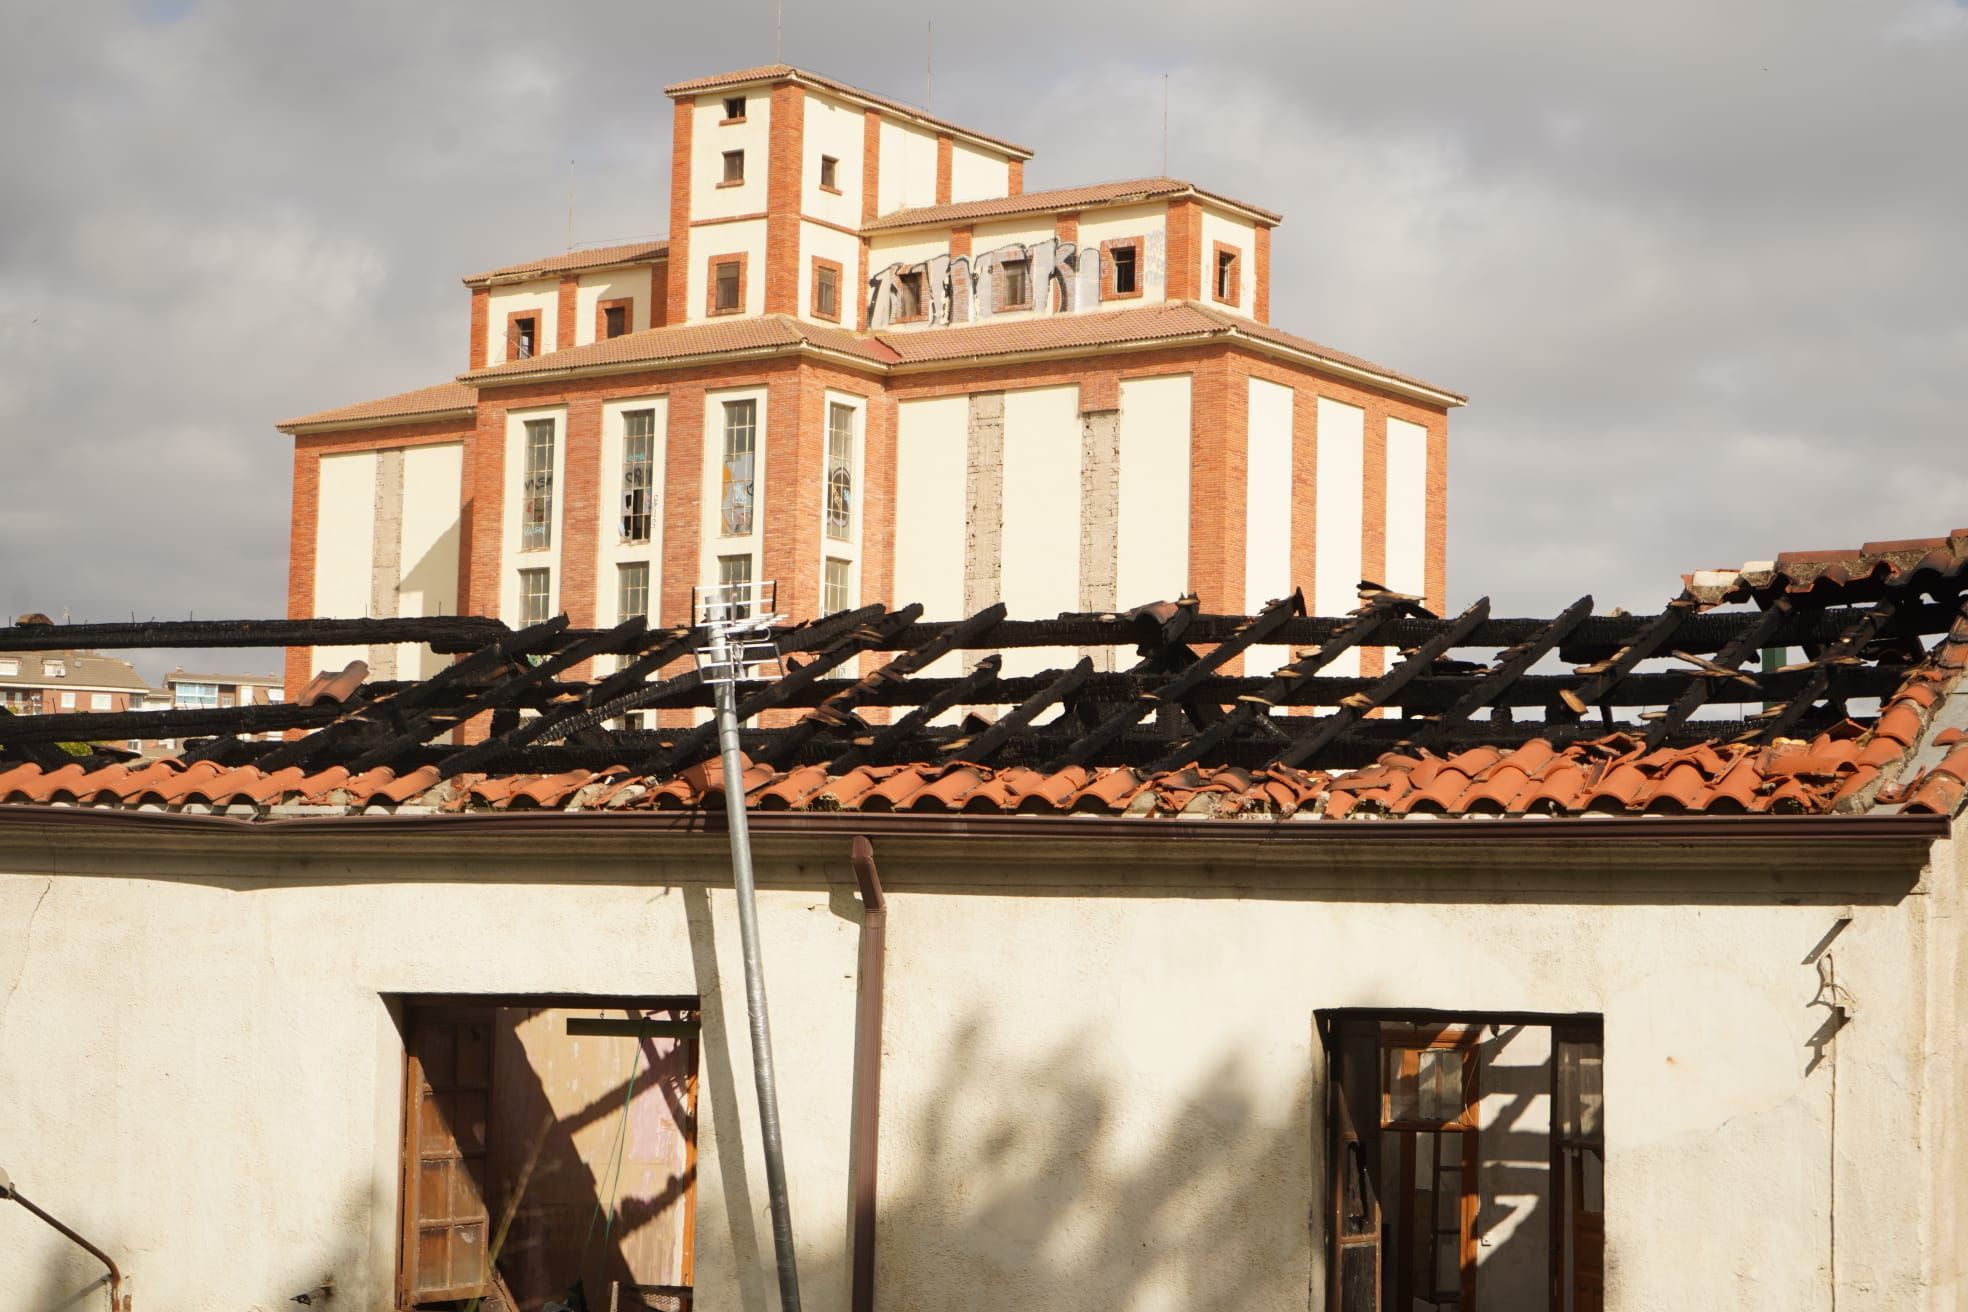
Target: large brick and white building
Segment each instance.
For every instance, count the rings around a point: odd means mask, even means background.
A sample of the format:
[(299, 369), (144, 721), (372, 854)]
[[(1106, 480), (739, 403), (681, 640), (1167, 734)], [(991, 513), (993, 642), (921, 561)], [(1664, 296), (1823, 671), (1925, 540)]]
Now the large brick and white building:
[[(777, 65), (675, 84), (670, 239), (568, 253), (471, 275), (467, 367), (454, 381), (281, 423), (296, 440), (289, 613), (330, 617), (485, 612), (519, 624), (564, 612), (578, 625), (687, 622), (691, 587), (710, 580), (775, 579), (780, 609), (801, 617), (874, 601), (919, 601), (939, 619), (1001, 599), (1015, 616), (1111, 609), (1196, 592), (1207, 609), (1238, 613), (1301, 586), (1318, 612), (1350, 610), (1360, 578), (1443, 602), (1448, 412), (1461, 396), (1271, 327), (1270, 246), (1280, 215), (1176, 179), (1154, 178), (1029, 193), (1022, 186), (1029, 150), (803, 70)], [(438, 658), (410, 647), (363, 652), (381, 677), (431, 674)], [(291, 652), (289, 685), (336, 654)]]

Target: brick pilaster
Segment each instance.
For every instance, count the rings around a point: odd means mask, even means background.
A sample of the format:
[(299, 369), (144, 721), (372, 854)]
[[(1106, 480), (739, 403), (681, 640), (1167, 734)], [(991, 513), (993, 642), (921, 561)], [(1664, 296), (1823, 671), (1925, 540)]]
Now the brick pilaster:
[(799, 257), (805, 91), (795, 83), (781, 83), (772, 88), (768, 158), (764, 313), (797, 315), (800, 278)]
[(572, 347), (576, 340), (576, 310), (578, 298), (578, 278), (569, 274), (559, 279), (556, 319), (555, 350), (564, 350)]
[(1254, 229), (1254, 280), (1255, 288), (1251, 313), (1253, 318), (1260, 322), (1269, 322), (1271, 228), (1259, 223)]
[(1023, 194), (1023, 182), (1024, 160), (1017, 158), (1013, 158), (1008, 161), (1008, 195), (1015, 196)]
[(482, 369), (487, 363), (487, 337), (489, 325), (489, 288), (474, 288), (471, 292), (471, 338), (468, 353), (468, 369)]
[(675, 101), (674, 110), (671, 196), (665, 321), (670, 324), (682, 324), (689, 319), (687, 298), (690, 261), (691, 176), (694, 102), (686, 98)]
[(1166, 271), (1167, 297), (1172, 300), (1196, 300), (1201, 298), (1201, 215), (1200, 206), (1194, 199), (1182, 199), (1173, 202), (1168, 206)]
[[(296, 440), (293, 461), (287, 615), (291, 620), (312, 618), (315, 588), (315, 566), (318, 527), (319, 455)], [(312, 676), (313, 648), (292, 646), (286, 650), (283, 675), (288, 698), (296, 696)]]
[(648, 328), (663, 327), (668, 321), (668, 290), (667, 285), (668, 261), (659, 259), (651, 265), (650, 278), (649, 309)]
[(953, 139), (948, 133), (942, 133), (937, 136), (936, 204), (950, 204), (952, 195), (953, 151)]

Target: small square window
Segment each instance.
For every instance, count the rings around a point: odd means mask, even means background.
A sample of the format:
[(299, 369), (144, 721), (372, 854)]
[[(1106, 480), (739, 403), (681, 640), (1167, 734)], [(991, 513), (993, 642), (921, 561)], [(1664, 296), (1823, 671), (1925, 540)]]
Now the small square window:
[(746, 116), (746, 98), (742, 96), (725, 98), (723, 103), (724, 107), (724, 116), (726, 121), (743, 120)]
[(721, 313), (738, 311), (741, 307), (740, 282), (740, 265), (735, 261), (720, 262), (714, 267), (715, 289), (714, 310)]
[(1131, 245), (1115, 247), (1112, 251), (1114, 292), (1118, 295), (1134, 295), (1137, 291), (1137, 249)]
[(10, 658), (8, 659), (0, 659), (0, 676), (19, 676), (19, 659)]
[(839, 191), (838, 176), (838, 161), (837, 157), (822, 155), (820, 163), (820, 184), (822, 188), (835, 191)]
[(604, 309), (604, 338), (612, 338), (624, 335), (628, 330), (628, 314), (626, 306), (609, 306)]
[(835, 320), (839, 319), (838, 271), (830, 266), (821, 265), (817, 270), (814, 299), (814, 312), (818, 316)]
[(105, 693), (91, 693), (90, 710), (101, 712), (113, 710), (112, 695)]
[(72, 691), (65, 690), (60, 693), (60, 709), (65, 710), (76, 710), (77, 694)]
[(723, 164), (722, 185), (735, 185), (744, 182), (744, 152), (740, 150), (724, 151), (722, 156)]
[(57, 678), (66, 677), (65, 661), (44, 659), (43, 664), (44, 677)]
[(1007, 260), (1001, 265), (1002, 309), (1032, 308), (1032, 291), (1029, 259)]

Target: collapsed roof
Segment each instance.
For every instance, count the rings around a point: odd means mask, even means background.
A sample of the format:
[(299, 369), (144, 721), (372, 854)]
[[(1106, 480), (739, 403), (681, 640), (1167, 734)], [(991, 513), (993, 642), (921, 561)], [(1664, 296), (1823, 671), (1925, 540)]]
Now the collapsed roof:
[[(1689, 575), (1683, 592), (1655, 615), (1595, 614), (1588, 596), (1550, 618), (1497, 618), (1486, 598), (1448, 618), (1371, 584), (1348, 616), (1308, 617), (1296, 593), (1247, 616), (1207, 615), (1190, 599), (1114, 613), (1013, 620), (1000, 604), (956, 620), (925, 621), (918, 606), (862, 608), (775, 631), (782, 671), (741, 687), (746, 796), (759, 809), (1104, 814), (1336, 820), (1419, 815), (1956, 812), (1968, 790), (1968, 748), (1949, 703), (1968, 661), (1968, 532)], [(324, 674), (282, 706), (0, 718), (0, 803), (280, 814), (551, 808), (581, 813), (723, 807), (709, 687), (691, 661), (703, 634), (634, 620), (608, 630), (573, 629), (564, 617), (516, 631), (491, 618), (455, 618), (102, 624), (0, 631), (0, 648), (426, 643), (460, 659), (423, 682), (370, 681), (361, 661)], [(181, 759), (139, 763), (112, 749), (61, 745), (137, 736), (186, 739)]]

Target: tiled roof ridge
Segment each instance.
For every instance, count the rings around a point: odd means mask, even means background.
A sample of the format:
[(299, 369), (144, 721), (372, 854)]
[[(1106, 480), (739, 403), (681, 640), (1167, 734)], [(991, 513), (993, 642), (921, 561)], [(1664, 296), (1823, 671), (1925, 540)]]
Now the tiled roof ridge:
[(671, 98), (766, 80), (796, 79), (833, 92), (862, 100), (1006, 149), (1025, 158), (1030, 158), (1034, 153), (1030, 148), (940, 117), (919, 106), (861, 88), (832, 77), (782, 62), (671, 83), (664, 88), (665, 95)]
[(465, 276), (462, 280), (468, 286), (483, 284), (496, 280), (607, 267), (612, 265), (652, 262), (658, 254), (667, 254), (669, 238), (636, 241), (569, 251), (561, 254), (513, 264)]
[(1164, 175), (1110, 180), (996, 197), (901, 208), (878, 215), (862, 224), (864, 233), (952, 222), (964, 222), (1043, 211), (1098, 205), (1114, 205), (1193, 193), (1198, 197), (1257, 215), (1274, 225), (1282, 223), (1282, 214), (1201, 186), (1189, 180)]

